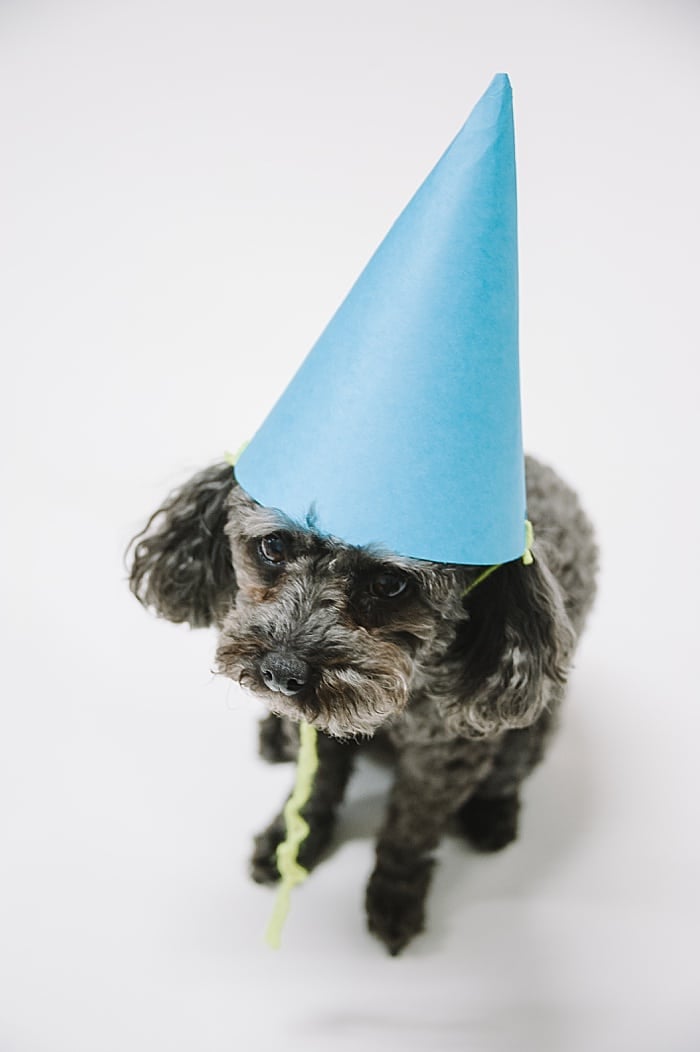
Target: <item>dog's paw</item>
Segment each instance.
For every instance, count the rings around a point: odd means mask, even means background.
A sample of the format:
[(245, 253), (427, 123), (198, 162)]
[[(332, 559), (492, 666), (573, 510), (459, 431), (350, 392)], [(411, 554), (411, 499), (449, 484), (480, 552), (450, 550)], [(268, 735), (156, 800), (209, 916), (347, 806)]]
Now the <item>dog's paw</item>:
[(262, 884), (274, 884), (278, 882), (280, 876), (276, 858), (277, 847), (285, 839), (285, 827), (283, 818), (279, 816), (262, 833), (255, 837), (253, 851), (250, 861), (250, 873), (254, 882)]
[(461, 831), (474, 848), (483, 852), (494, 852), (502, 849), (517, 838), (520, 803), (517, 794), (505, 797), (491, 799), (475, 796), (469, 799), (460, 810), (457, 817), (458, 824)]
[[(276, 856), (278, 846), (285, 839), (286, 833), (284, 817), (280, 814), (266, 830), (255, 838), (253, 853), (251, 857), (250, 870), (253, 880), (262, 884), (275, 884), (280, 878)], [(310, 826), (309, 834), (299, 847), (298, 863), (309, 872), (320, 862), (327, 852), (332, 836), (334, 825), (332, 813), (304, 814)]]
[(423, 858), (406, 869), (388, 869), (378, 863), (369, 882), (366, 895), (368, 929), (383, 942), (392, 956), (397, 956), (416, 935), (423, 931), (425, 920), (425, 903), (432, 867), (432, 860)]

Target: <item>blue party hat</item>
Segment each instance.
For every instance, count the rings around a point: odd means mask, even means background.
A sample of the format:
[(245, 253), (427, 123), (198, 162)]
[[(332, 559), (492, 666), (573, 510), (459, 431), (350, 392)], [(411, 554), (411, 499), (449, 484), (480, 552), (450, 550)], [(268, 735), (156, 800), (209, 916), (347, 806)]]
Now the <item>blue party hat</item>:
[(525, 490), (519, 388), (516, 185), (511, 87), (507, 75), (497, 75), (448, 149), (402, 213), (236, 465), (238, 482), (261, 504), (280, 509), (289, 518), (303, 523), (311, 512), (317, 529), (353, 545), (373, 544), (412, 558), (485, 566), (519, 558), (525, 550)]

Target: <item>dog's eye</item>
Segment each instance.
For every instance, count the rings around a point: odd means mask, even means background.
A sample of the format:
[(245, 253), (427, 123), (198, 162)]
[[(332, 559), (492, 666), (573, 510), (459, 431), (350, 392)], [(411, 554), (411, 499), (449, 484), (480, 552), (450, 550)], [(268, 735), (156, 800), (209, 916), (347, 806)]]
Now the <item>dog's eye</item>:
[(285, 562), (287, 558), (287, 550), (283, 538), (278, 534), (272, 534), (261, 539), (258, 546), (260, 554), (264, 560), (275, 565), (279, 565)]
[(406, 578), (396, 572), (388, 571), (383, 571), (374, 577), (370, 583), (369, 590), (374, 597), (382, 599), (392, 599), (397, 597), (404, 592), (407, 586), (407, 582)]

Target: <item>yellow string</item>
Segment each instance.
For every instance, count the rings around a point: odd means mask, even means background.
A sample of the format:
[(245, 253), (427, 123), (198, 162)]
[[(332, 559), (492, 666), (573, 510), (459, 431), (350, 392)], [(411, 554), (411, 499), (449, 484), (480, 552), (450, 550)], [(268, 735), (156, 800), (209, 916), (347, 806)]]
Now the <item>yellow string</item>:
[(266, 941), (271, 948), (279, 949), (281, 934), (289, 909), (292, 889), (306, 879), (308, 871), (297, 862), (300, 846), (309, 834), (310, 828), (300, 812), (310, 798), (315, 774), (318, 767), (317, 733), (314, 727), (302, 721), (300, 725), (300, 744), (294, 789), (284, 808), (284, 815), (286, 827), (286, 839), (277, 847), (277, 863), (281, 880), (272, 914), (266, 932)]
[(491, 575), (494, 571), (498, 569), (501, 564), (496, 564), (488, 568), (479, 575), (465, 590), (462, 595), (462, 599), (470, 594), (476, 587)]
[(522, 559), (523, 565), (531, 565), (534, 561), (534, 557), (532, 552), (532, 548), (534, 541), (534, 532), (532, 524), (529, 520), (525, 520), (525, 550)]
[[(525, 548), (522, 558), (523, 565), (529, 566), (534, 562), (534, 556), (531, 550), (534, 542), (534, 532), (532, 524), (529, 520), (525, 520)], [(466, 588), (462, 594), (462, 598), (466, 598), (474, 589), (491, 575), (501, 564), (497, 564), (487, 568)]]
[(250, 442), (246, 439), (240, 446), (234, 454), (227, 450), (224, 454), (224, 460), (233, 468), (235, 467), (240, 457)]

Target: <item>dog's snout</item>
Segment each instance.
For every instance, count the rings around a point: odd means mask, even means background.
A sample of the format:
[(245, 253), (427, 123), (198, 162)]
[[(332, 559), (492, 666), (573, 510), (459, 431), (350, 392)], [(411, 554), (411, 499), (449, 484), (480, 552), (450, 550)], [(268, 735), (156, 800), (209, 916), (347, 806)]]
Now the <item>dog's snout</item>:
[(301, 659), (288, 653), (280, 652), (269, 652), (260, 662), (260, 672), (265, 684), (270, 690), (290, 696), (300, 693), (309, 681), (311, 671), (309, 665)]

